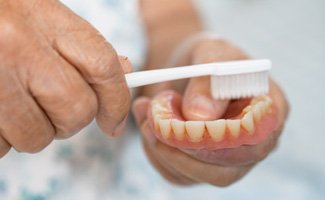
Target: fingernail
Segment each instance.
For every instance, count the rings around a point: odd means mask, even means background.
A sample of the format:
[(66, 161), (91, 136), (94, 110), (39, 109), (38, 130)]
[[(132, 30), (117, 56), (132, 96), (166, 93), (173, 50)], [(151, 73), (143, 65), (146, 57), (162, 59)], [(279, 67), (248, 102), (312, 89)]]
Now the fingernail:
[(132, 65), (129, 59), (127, 58), (129, 57), (123, 56), (119, 56), (119, 60), (124, 72), (127, 73), (133, 72), (132, 71)]
[(128, 114), (123, 120), (115, 129), (111, 135), (113, 137), (119, 136), (124, 130), (128, 117)]
[(200, 95), (196, 95), (198, 96), (194, 96), (192, 100), (191, 99), (187, 108), (186, 107), (188, 113), (190, 113), (192, 120), (212, 120), (215, 118), (216, 114), (216, 110), (211, 100), (207, 97)]

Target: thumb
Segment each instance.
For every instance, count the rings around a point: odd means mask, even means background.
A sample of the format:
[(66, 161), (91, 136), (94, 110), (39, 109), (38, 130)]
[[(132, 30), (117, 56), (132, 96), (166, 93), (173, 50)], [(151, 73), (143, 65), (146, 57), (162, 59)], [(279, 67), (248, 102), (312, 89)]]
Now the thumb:
[[(183, 101), (183, 106), (182, 108), (184, 117), (188, 120), (213, 120), (222, 117), (226, 110), (230, 100), (216, 100), (212, 98), (210, 90), (210, 77), (199, 77), (197, 78), (192, 78), (190, 81), (185, 93)], [(204, 63), (222, 61), (230, 60), (247, 59), (248, 57), (242, 50), (226, 41), (221, 39), (207, 39), (202, 41), (197, 45), (196, 45), (192, 51), (192, 55), (191, 57), (192, 63)]]
[(133, 113), (133, 114), (137, 123), (140, 128), (144, 122), (145, 121), (147, 117), (147, 113), (149, 106), (150, 102), (149, 98), (143, 97), (139, 97), (134, 101), (132, 109)]
[[(182, 108), (184, 117), (188, 120), (214, 120), (222, 117), (228, 105), (229, 101), (227, 100), (217, 100), (212, 98), (210, 88), (211, 88), (210, 81), (210, 76), (200, 77), (192, 78), (189, 83), (186, 89), (183, 100)], [(212, 40), (207, 39), (202, 41), (193, 48), (192, 53), (191, 60), (193, 64), (213, 62), (223, 60), (222, 55), (224, 48), (224, 44), (220, 45), (219, 40)]]
[(200, 77), (196, 78), (192, 78), (189, 83), (184, 94), (182, 108), (183, 114), (186, 120), (214, 120), (222, 117), (228, 105), (229, 101), (227, 100), (216, 100), (211, 96), (210, 87), (210, 77)]

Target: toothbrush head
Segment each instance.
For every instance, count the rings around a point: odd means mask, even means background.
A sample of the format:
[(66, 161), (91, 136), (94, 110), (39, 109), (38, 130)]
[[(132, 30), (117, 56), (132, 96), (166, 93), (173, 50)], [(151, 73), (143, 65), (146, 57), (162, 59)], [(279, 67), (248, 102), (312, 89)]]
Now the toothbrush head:
[(269, 87), (269, 71), (271, 68), (271, 62), (268, 60), (258, 60), (258, 62), (250, 62), (248, 59), (247, 65), (241, 61), (241, 65), (236, 65), (236, 62), (233, 62), (233, 65), (223, 67), (218, 69), (211, 77), (210, 84), (211, 82), (211, 92), (212, 96), (216, 99), (235, 99), (252, 97), (262, 95), (268, 93)]

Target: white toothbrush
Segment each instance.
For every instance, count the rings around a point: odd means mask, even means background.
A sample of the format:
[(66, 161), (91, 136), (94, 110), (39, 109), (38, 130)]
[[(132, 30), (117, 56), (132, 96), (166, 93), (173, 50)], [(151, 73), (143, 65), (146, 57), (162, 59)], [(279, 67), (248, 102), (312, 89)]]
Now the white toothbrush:
[(271, 61), (266, 59), (260, 60), (245, 60), (237, 61), (219, 62), (186, 66), (143, 71), (130, 73), (125, 75), (127, 83), (130, 88), (142, 86), (166, 81), (210, 75), (211, 93), (215, 99), (233, 99), (251, 97), (261, 95), (268, 93), (269, 86), (268, 81), (268, 74), (271, 67)]

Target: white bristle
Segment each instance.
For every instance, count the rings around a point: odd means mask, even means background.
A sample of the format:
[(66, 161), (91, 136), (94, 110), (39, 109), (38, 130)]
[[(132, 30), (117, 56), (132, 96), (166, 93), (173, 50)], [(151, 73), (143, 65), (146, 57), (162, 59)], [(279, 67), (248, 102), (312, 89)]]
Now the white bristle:
[(244, 98), (262, 95), (268, 93), (268, 71), (262, 71), (260, 72), (250, 73), (234, 75), (218, 76), (211, 76), (211, 91), (214, 98), (219, 99), (233, 99)]

